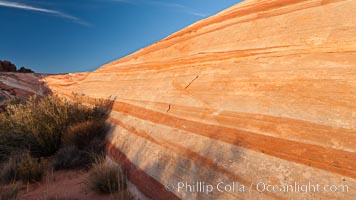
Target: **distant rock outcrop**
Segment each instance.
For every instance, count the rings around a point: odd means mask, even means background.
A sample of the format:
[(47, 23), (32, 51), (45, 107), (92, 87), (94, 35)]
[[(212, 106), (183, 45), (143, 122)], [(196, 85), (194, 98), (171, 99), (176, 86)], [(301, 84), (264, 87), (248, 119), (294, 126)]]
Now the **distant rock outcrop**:
[[(126, 169), (129, 179), (136, 187), (134, 191), (152, 199), (341, 199), (355, 199), (356, 193), (356, 18), (356, 0), (251, 0), (243, 2), (215, 15), (194, 24), (162, 40), (126, 57), (110, 63), (89, 74), (75, 74), (46, 77), (47, 83), (54, 92), (68, 96), (73, 92), (83, 93), (93, 98), (110, 96), (117, 97), (110, 120), (114, 126), (110, 135), (109, 155)], [(348, 185), (348, 192), (302, 191), (295, 187), (315, 185)], [(273, 185), (289, 187), (288, 191), (270, 191)], [(208, 184), (213, 186), (213, 191), (209, 193), (205, 189)], [(245, 186), (243, 191), (239, 190), (241, 185)], [(255, 190), (258, 183), (260, 191)]]
[(21, 67), (21, 68), (17, 70), (17, 69), (16, 65), (15, 65), (9, 61), (5, 61), (7, 60), (1, 61), (0, 59), (0, 72), (11, 72), (28, 73), (33, 73), (35, 72), (30, 69), (24, 68), (26, 67)]
[(9, 61), (1, 61), (0, 59), (0, 72), (15, 72), (17, 71), (16, 66)]
[(21, 67), (21, 68), (17, 70), (17, 72), (24, 73), (33, 73), (35, 72), (30, 69), (24, 68), (26, 67)]

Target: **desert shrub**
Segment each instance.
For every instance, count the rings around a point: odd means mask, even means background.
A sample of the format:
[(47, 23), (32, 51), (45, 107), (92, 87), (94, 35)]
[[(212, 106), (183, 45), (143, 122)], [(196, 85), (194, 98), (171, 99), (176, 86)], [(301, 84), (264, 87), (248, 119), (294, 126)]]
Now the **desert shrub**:
[[(83, 95), (73, 94), (73, 101), (70, 101), (69, 110), (68, 108), (69, 121), (72, 122), (70, 125), (75, 124), (81, 122), (94, 120), (92, 121), (102, 121), (107, 119), (111, 111), (111, 109), (113, 105), (113, 99), (112, 101), (110, 96), (108, 99), (98, 99), (92, 100), (87, 97)], [(91, 105), (87, 104), (82, 102), (87, 102)]]
[(106, 140), (104, 139), (105, 140), (98, 138), (92, 138), (94, 139), (89, 142), (87, 147), (85, 147), (85, 151), (89, 153), (90, 157), (92, 162), (94, 162), (96, 157), (99, 156), (105, 155)]
[(30, 135), (22, 133), (17, 133), (11, 130), (6, 131), (6, 133), (3, 128), (3, 133), (1, 130), (0, 133), (0, 163), (9, 159), (10, 156), (19, 153), (25, 149), (27, 149), (31, 139)]
[(99, 193), (103, 193), (106, 194), (124, 191), (127, 189), (127, 177), (126, 175), (121, 168), (121, 167), (114, 165), (104, 161), (103, 159), (98, 159), (89, 172), (89, 174), (86, 182), (88, 187), (93, 190)]
[(87, 152), (82, 151), (77, 148), (76, 146), (73, 145), (69, 146), (61, 147), (54, 157), (54, 161), (53, 166), (55, 170), (66, 169), (73, 169), (87, 166), (90, 162), (90, 158)]
[(18, 192), (20, 188), (20, 185), (16, 184), (14, 184), (2, 191), (1, 192), (0, 200), (16, 200), (17, 198)]
[(109, 115), (112, 104), (112, 100), (97, 100), (88, 104), (84, 104), (80, 101), (85, 101), (84, 97), (76, 97), (71, 101), (54, 95), (50, 95), (42, 98), (39, 98), (35, 96), (30, 98), (26, 103), (12, 104), (7, 106), (5, 112), (0, 114), (0, 162), (6, 159), (10, 153), (19, 149), (28, 149), (34, 157), (47, 157), (53, 155), (61, 147), (62, 135), (67, 131), (69, 126), (88, 121), (105, 121)]
[(0, 183), (3, 184), (7, 184), (13, 182), (15, 182), (18, 178), (18, 171), (17, 173), (18, 161), (19, 161), (17, 157), (10, 157), (10, 159), (6, 162), (1, 165), (0, 178)]
[[(48, 156), (52, 154), (59, 148), (60, 142), (60, 133), (62, 129), (65, 129), (64, 118), (64, 114), (60, 108), (59, 103), (54, 97), (47, 97), (41, 100), (34, 97), (29, 100), (29, 103), (23, 104), (11, 105), (7, 107), (7, 111), (5, 114), (8, 121), (7, 126), (7, 130), (11, 130), (11, 134), (15, 133), (19, 133), (22, 135), (26, 135), (27, 140), (26, 142), (27, 146), (31, 151), (35, 155), (39, 157), (42, 156)], [(1, 133), (4, 135), (9, 135), (9, 133)]]
[(45, 173), (47, 164), (43, 159), (39, 158), (33, 158), (29, 153), (21, 155), (23, 156), (21, 160), (18, 164), (18, 168), (17, 169), (19, 177), (23, 182), (36, 182), (41, 180)]
[(106, 121), (98, 121), (90, 120), (92, 121), (87, 121), (75, 124), (71, 126), (70, 125), (67, 131), (66, 131), (62, 138), (63, 144), (70, 145), (74, 145), (83, 150), (90, 148), (91, 148), (92, 142), (96, 140), (99, 141), (104, 141), (105, 137), (108, 127), (105, 122)]

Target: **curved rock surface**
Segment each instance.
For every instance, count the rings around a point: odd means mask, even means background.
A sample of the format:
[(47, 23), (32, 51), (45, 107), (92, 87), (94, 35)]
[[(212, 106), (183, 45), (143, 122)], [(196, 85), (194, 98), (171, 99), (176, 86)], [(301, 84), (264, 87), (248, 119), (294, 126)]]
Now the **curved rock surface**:
[(30, 96), (35, 95), (42, 96), (50, 93), (50, 91), (42, 80), (43, 79), (43, 75), (31, 73), (23, 74), (25, 73), (2, 72), (0, 72), (0, 112), (2, 111), (3, 107), (9, 100), (16, 99), (20, 99), (25, 100), (29, 98)]
[[(348, 0), (263, 0), (259, 1), (246, 1), (188, 27), (152, 45), (126, 57), (105, 65), (92, 73), (50, 76), (45, 79), (50, 88), (60, 94), (70, 95), (72, 91), (85, 94), (93, 98), (113, 96), (116, 100), (110, 121), (115, 125), (110, 138), (109, 154), (128, 170), (129, 179), (136, 187), (136, 193), (154, 199), (231, 199), (328, 198), (352, 199), (356, 194), (356, 1)], [(273, 185), (292, 184), (348, 185), (348, 192), (257, 192), (255, 185), (261, 181)], [(178, 181), (192, 185), (197, 182), (215, 185), (222, 180), (225, 184), (236, 182), (245, 186), (245, 192), (219, 192), (215, 187), (213, 193), (199, 192), (190, 192), (186, 186), (178, 191)], [(164, 189), (167, 184), (172, 187), (172, 193)]]

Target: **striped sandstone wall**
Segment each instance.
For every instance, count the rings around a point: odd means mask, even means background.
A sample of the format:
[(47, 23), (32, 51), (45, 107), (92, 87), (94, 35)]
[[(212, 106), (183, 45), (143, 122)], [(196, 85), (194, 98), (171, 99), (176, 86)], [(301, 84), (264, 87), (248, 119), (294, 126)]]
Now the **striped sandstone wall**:
[[(105, 65), (91, 73), (51, 76), (45, 79), (52, 90), (60, 94), (68, 95), (72, 92), (83, 93), (93, 98), (112, 96), (116, 98), (110, 120), (114, 126), (110, 134), (108, 152), (115, 161), (122, 164), (128, 172), (130, 180), (142, 194), (151, 199), (271, 199), (335, 198), (350, 199), (356, 196), (356, 14), (356, 1), (348, 0), (263, 0), (243, 2), (213, 16), (192, 25), (154, 44), (126, 57)], [(259, 181), (271, 184), (333, 184), (348, 184), (348, 192), (338, 193), (257, 192), (254, 188)], [(247, 187), (245, 192), (220, 192), (215, 190), (211, 193), (177, 191), (177, 182), (186, 182), (192, 184), (198, 181), (209, 184), (237, 182)], [(165, 190), (167, 183), (173, 191)]]

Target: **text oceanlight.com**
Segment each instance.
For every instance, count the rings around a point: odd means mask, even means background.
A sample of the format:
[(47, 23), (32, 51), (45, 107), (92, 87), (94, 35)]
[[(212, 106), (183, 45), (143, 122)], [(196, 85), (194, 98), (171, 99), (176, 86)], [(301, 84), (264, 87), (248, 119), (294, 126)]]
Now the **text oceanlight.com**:
[(210, 184), (203, 182), (179, 182), (175, 184), (167, 184), (166, 189), (170, 191), (180, 192), (197, 193), (201, 193), (222, 192), (234, 192), (239, 193), (256, 191), (258, 192), (281, 193), (287, 193), (291, 192), (298, 193), (303, 193), (316, 192), (314, 193), (323, 192), (327, 193), (330, 192), (334, 193), (341, 192), (348, 192), (348, 185), (344, 184), (322, 184), (307, 182), (309, 183), (301, 183), (295, 182), (291, 184), (274, 184), (266, 183), (261, 181), (256, 183), (251, 183), (250, 185), (246, 185), (236, 182), (222, 182), (224, 181), (214, 184)]

